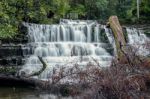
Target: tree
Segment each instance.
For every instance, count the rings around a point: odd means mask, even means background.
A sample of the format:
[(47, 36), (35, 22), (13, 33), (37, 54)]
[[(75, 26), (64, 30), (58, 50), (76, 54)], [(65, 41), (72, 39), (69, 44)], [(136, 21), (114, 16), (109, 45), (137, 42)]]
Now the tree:
[(104, 18), (105, 16), (105, 14), (104, 14), (106, 10), (108, 2), (107, 0), (85, 0), (84, 3), (86, 11), (87, 12), (86, 15), (88, 19), (95, 19)]
[(137, 0), (137, 16), (138, 20), (140, 16), (139, 9), (139, 4), (140, 6), (139, 1), (140, 0)]

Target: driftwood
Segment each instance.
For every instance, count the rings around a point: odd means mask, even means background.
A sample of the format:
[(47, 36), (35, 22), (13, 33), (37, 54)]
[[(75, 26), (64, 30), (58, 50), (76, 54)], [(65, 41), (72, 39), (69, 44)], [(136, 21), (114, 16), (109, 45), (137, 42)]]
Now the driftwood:
[(43, 65), (43, 67), (39, 71), (32, 74), (28, 76), (24, 76), (23, 77), (21, 76), (4, 75), (0, 75), (0, 84), (1, 86), (4, 85), (18, 86), (22, 85), (20, 86), (26, 86), (24, 85), (28, 86), (37, 87), (44, 88), (46, 83), (46, 81), (43, 81), (38, 79), (30, 78), (30, 77), (34, 76), (38, 76), (39, 75), (46, 69), (47, 65), (41, 57), (38, 57), (41, 62)]
[(46, 69), (47, 65), (42, 58), (43, 57), (39, 57), (38, 55), (38, 57), (43, 66), (40, 70), (32, 74), (31, 74), (28, 76), (26, 77), (38, 76)]

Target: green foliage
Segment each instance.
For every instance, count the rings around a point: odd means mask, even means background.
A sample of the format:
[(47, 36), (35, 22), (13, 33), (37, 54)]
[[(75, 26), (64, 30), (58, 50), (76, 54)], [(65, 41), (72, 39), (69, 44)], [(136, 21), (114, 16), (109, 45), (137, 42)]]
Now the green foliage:
[(96, 7), (98, 11), (96, 11), (100, 14), (97, 15), (97, 18), (105, 18), (106, 16), (104, 12), (106, 12), (107, 8), (108, 2), (107, 0), (96, 0)]
[(149, 15), (150, 17), (150, 1), (148, 0), (142, 0), (140, 7), (140, 12), (143, 16), (147, 16), (148, 19), (150, 19)]
[[(60, 18), (66, 18), (66, 16), (70, 13), (75, 13), (80, 17), (78, 18), (91, 19), (97, 19), (106, 20), (111, 15), (116, 15), (120, 17), (118, 18), (126, 19), (132, 21), (136, 21), (136, 0), (1, 0), (0, 3), (0, 38), (11, 38), (16, 34), (17, 34), (19, 23), (25, 21), (25, 22), (36, 23), (49, 24), (53, 23), (58, 22)], [(140, 18), (144, 20), (150, 19), (150, 4), (149, 0), (141, 0), (140, 5)]]
[(0, 3), (0, 38), (11, 38), (15, 36), (16, 33), (17, 35), (19, 23), (23, 21), (33, 23), (46, 23), (50, 24), (57, 21), (59, 19), (65, 17), (66, 13), (70, 10), (69, 0), (50, 0), (52, 1), (46, 0), (1, 0)]
[(69, 12), (72, 13), (76, 13), (80, 16), (85, 16), (86, 12), (85, 11), (85, 6), (81, 4), (77, 4), (76, 6), (71, 8)]
[[(149, 0), (141, 0), (139, 7), (140, 5), (139, 10), (140, 8), (140, 19), (145, 20), (149, 20), (150, 19), (149, 15), (150, 17), (150, 4)], [(130, 9), (127, 10), (127, 17), (125, 17), (132, 20), (130, 21), (137, 21), (137, 4), (136, 0), (133, 0), (131, 4)]]
[(17, 28), (9, 24), (0, 24), (0, 38), (10, 38), (14, 37), (17, 31), (16, 28), (17, 30)]
[(0, 38), (12, 38), (15, 34), (17, 30), (17, 28), (13, 25), (15, 24), (14, 20), (14, 16), (13, 18), (12, 13), (14, 13), (14, 9), (15, 10), (17, 9), (10, 7), (8, 2), (0, 2)]
[(5, 73), (9, 74), (13, 75), (11, 74), (16, 74), (16, 73), (18, 69), (17, 67), (7, 67), (3, 66), (3, 68), (1, 65), (0, 69), (0, 73), (2, 73), (7, 74)]

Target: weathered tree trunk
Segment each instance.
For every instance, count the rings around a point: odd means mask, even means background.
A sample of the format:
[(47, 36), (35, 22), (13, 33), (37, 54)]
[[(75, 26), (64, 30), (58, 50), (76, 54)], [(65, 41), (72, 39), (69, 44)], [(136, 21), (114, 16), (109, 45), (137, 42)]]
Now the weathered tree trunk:
[[(109, 19), (109, 23), (106, 25), (109, 25), (112, 30), (114, 35), (115, 41), (117, 52), (118, 60), (119, 58), (120, 62), (127, 62), (132, 65), (133, 64), (131, 63), (136, 62), (135, 60), (131, 60), (131, 57), (127, 55), (127, 53), (124, 53), (127, 51), (128, 52), (129, 49), (126, 43), (124, 34), (122, 28), (120, 24), (117, 16), (111, 16)], [(139, 59), (143, 57), (139, 55), (133, 57), (137, 57), (136, 60), (140, 62), (141, 61), (142, 63), (146, 63), (148, 67), (149, 66), (150, 68), (149, 64), (150, 66), (150, 58), (147, 57), (143, 60), (141, 60)], [(134, 61), (132, 62), (130, 61)]]
[(123, 52), (121, 51), (122, 49), (122, 47), (123, 49), (126, 44), (125, 39), (122, 28), (120, 24), (117, 16), (111, 16), (109, 19), (109, 24), (112, 30), (114, 35), (115, 41), (117, 52), (118, 59), (122, 60), (124, 56)]

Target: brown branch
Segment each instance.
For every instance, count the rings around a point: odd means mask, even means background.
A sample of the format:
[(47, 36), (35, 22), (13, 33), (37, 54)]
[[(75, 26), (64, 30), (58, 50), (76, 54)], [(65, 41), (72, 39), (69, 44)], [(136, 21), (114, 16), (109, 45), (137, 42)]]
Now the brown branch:
[(43, 67), (38, 71), (32, 74), (31, 74), (28, 76), (26, 77), (38, 76), (46, 69), (47, 65), (42, 58), (43, 57), (39, 57), (38, 55), (38, 58), (43, 65)]

